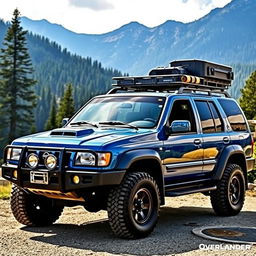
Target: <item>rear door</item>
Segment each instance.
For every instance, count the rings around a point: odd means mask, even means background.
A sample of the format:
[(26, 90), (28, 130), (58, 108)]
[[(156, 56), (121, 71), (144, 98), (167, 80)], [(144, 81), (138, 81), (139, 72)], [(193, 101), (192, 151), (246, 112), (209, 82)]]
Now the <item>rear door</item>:
[(231, 143), (234, 144), (240, 145), (243, 149), (246, 156), (247, 157), (251, 157), (253, 153), (252, 150), (252, 140), (249, 127), (247, 123), (244, 115), (241, 109), (235, 100), (233, 99), (220, 98), (218, 101), (219, 102), (227, 117), (229, 124), (230, 135)]
[(225, 132), (224, 122), (218, 110), (214, 101), (210, 99), (195, 99), (195, 103), (198, 113), (200, 120), (202, 133), (203, 155), (203, 172), (207, 173), (213, 170), (216, 164), (218, 157), (221, 153), (226, 145), (230, 144), (230, 138), (227, 132)]

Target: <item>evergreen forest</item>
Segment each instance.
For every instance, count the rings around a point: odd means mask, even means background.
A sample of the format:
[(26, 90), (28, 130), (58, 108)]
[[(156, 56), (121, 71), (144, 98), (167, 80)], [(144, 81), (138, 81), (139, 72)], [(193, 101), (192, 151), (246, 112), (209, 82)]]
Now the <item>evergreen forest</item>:
[[(26, 53), (28, 56), (27, 63), (32, 65), (26, 68), (30, 71), (29, 79), (35, 93), (36, 99), (32, 105), (23, 105), (28, 111), (24, 116), (23, 127), (28, 127), (22, 131), (18, 135), (25, 135), (33, 132), (37, 132), (45, 130), (53, 103), (58, 107), (64, 94), (65, 89), (69, 84), (72, 89), (72, 97), (74, 101), (74, 110), (79, 109), (87, 100), (96, 95), (105, 93), (111, 88), (112, 76), (122, 76), (120, 71), (109, 68), (104, 68), (101, 63), (88, 57), (86, 58), (73, 54), (62, 48), (57, 44), (44, 37), (20, 30), (24, 38), (23, 42), (28, 50)], [(12, 112), (11, 108), (4, 108), (4, 100), (1, 106), (2, 123), (3, 127), (0, 131), (0, 153), (2, 157), (2, 148), (9, 142), (5, 139), (12, 130), (9, 126), (7, 130), (9, 116)], [(11, 23), (6, 23), (0, 20), (0, 49), (6, 48), (5, 41), (9, 32), (7, 28), (11, 26)], [(1, 70), (4, 70), (4, 65), (5, 59), (1, 56), (2, 64)], [(5, 98), (5, 93), (3, 89), (1, 97)], [(18, 99), (19, 105), (23, 101)], [(29, 115), (31, 109), (33, 113)], [(5, 115), (7, 117), (5, 121)], [(10, 138), (14, 138), (12, 135)]]

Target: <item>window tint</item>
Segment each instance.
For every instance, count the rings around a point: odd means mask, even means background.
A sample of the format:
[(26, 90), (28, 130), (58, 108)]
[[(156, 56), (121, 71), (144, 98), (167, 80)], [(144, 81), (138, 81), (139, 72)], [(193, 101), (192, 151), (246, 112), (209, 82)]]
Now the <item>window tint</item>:
[(172, 122), (176, 120), (186, 120), (190, 122), (191, 126), (191, 132), (195, 132), (197, 131), (196, 129), (195, 118), (193, 110), (191, 104), (189, 100), (176, 100), (173, 104), (171, 112), (169, 119), (169, 124), (171, 125)]
[(212, 102), (208, 102), (213, 115), (216, 131), (219, 132), (224, 131), (224, 127), (223, 122), (217, 109), (216, 108), (215, 104)]
[(211, 133), (215, 132), (215, 125), (207, 102), (205, 101), (197, 101), (195, 102), (198, 110), (201, 122), (201, 126), (202, 126), (203, 133)]
[(224, 111), (227, 116), (229, 122), (233, 131), (246, 131), (247, 129), (246, 123), (241, 111), (238, 106), (236, 102), (231, 100), (223, 99), (218, 99), (218, 100), (222, 107)]

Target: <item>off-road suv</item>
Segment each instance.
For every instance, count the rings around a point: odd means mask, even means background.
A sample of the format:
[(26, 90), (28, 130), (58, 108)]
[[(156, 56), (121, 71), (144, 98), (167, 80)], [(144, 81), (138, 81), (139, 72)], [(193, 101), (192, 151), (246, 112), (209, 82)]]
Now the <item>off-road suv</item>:
[(87, 103), (61, 128), (24, 137), (17, 139), (5, 149), (2, 177), (14, 183), (11, 198), (11, 209), (18, 222), (30, 226), (38, 226), (49, 225), (56, 221), (62, 212), (64, 206), (83, 205), (86, 210), (92, 212), (107, 210), (111, 228), (117, 236), (127, 238), (145, 237), (153, 230), (157, 222), (160, 205), (164, 205), (166, 196), (176, 196), (200, 192), (209, 195), (215, 214), (223, 216), (237, 215), (243, 207), (247, 185), (247, 173), (254, 167), (253, 150), (253, 141), (247, 121), (241, 109), (234, 99), (231, 99), (226, 91), (230, 85), (233, 75), (231, 68), (225, 66), (198, 60), (188, 60), (186, 61), (173, 61), (169, 67), (152, 69), (147, 77), (116, 77), (114, 87), (108, 94), (93, 98)]

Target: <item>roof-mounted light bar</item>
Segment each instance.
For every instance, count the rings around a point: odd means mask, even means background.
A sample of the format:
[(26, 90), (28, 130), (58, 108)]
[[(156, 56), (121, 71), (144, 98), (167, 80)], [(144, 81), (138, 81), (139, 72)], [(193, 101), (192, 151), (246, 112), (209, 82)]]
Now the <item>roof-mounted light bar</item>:
[(184, 75), (181, 77), (181, 81), (185, 83), (191, 83), (200, 84), (203, 79), (199, 77), (186, 75)]

